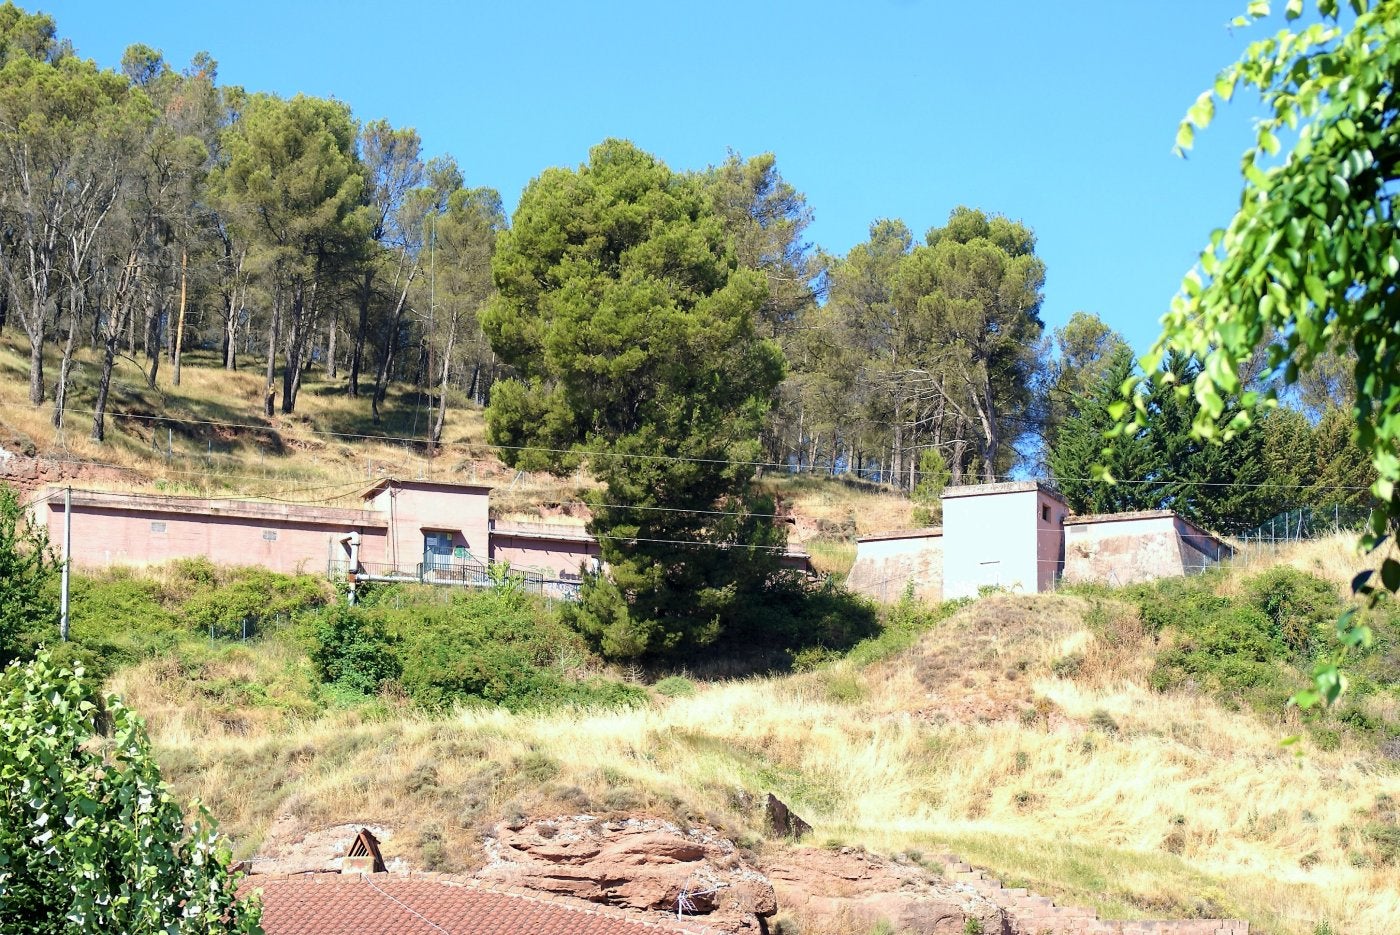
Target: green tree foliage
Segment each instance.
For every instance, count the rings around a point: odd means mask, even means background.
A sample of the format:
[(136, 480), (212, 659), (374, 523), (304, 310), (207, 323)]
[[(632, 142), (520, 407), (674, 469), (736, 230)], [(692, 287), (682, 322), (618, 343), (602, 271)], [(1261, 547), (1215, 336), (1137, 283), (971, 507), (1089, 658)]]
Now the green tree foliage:
[[(0, 269), (18, 317), (30, 341), (29, 400), (37, 406), (45, 397), (42, 350), (53, 323), (52, 308), (69, 290), (81, 288), (99, 234), (121, 192), (125, 170), (153, 116), (149, 99), (117, 72), (100, 70), (92, 61), (55, 53), (49, 37), (53, 24), (6, 7), (0, 21), (12, 31), (2, 35), (4, 63), (0, 70), (0, 214), (9, 246)], [(28, 50), (38, 51), (42, 57), (30, 57)]]
[(630, 686), (584, 674), (589, 663), (596, 663), (579, 634), (563, 626), (557, 613), (510, 581), (492, 589), (458, 594), (448, 605), (440, 602), (394, 606), (372, 594), (366, 605), (330, 608), (319, 617), (312, 630), (312, 658), (322, 681), (369, 694), (393, 680), (420, 706), (434, 711), (465, 704), (492, 704), (519, 711), (569, 704), (633, 704), (645, 699), (645, 693)]
[[(1246, 530), (1294, 502), (1299, 492), (1291, 474), (1280, 479), (1270, 472), (1265, 428), (1257, 426), (1242, 431), (1223, 444), (1209, 444), (1193, 435), (1196, 401), (1177, 395), (1175, 387), (1192, 379), (1199, 365), (1181, 355), (1172, 355), (1147, 384), (1138, 386), (1142, 419), (1134, 430), (1115, 433), (1105, 448), (1104, 437), (1117, 423), (1122, 387), (1134, 380), (1134, 364), (1129, 350), (1121, 348), (1079, 412), (1064, 422), (1048, 464), (1072, 509), (1081, 514), (1169, 508), (1212, 531), (1230, 533)], [(1104, 470), (1122, 483), (1106, 484), (1099, 477)], [(1233, 418), (1233, 407), (1221, 419)]]
[[(11, 665), (0, 677), (0, 931), (11, 933), (127, 933), (131, 935), (261, 932), (257, 904), (236, 898), (237, 875), (231, 869), (231, 856), (205, 811), (189, 825), (163, 783), (140, 719), (113, 697), (98, 706), (80, 672), (55, 667), (42, 651), (31, 663)], [(100, 719), (110, 725), (111, 740), (105, 749), (94, 745)]]
[[(1289, 25), (1251, 44), (1238, 62), (1226, 68), (1192, 106), (1177, 132), (1178, 149), (1185, 151), (1214, 117), (1217, 100), (1229, 101), (1241, 86), (1258, 91), (1267, 115), (1256, 123), (1254, 143), (1241, 160), (1245, 183), (1239, 209), (1227, 227), (1216, 231), (1166, 317), (1154, 357), (1173, 350), (1198, 356), (1206, 364), (1188, 389), (1201, 404), (1194, 430), (1203, 438), (1221, 438), (1250, 422), (1253, 393), (1244, 394), (1246, 406), (1227, 425), (1219, 423), (1226, 397), (1238, 391), (1240, 367), (1260, 345), (1268, 343), (1268, 365), (1282, 386), (1293, 385), (1321, 359), (1354, 358), (1354, 436), (1377, 472), (1373, 490), (1382, 505), (1373, 511), (1366, 543), (1376, 546), (1400, 517), (1400, 350), (1396, 299), (1400, 268), (1396, 167), (1400, 162), (1400, 108), (1394, 79), (1400, 64), (1400, 0), (1352, 0), (1346, 12), (1336, 0), (1317, 0), (1318, 20), (1299, 27), (1305, 0), (1287, 0), (1283, 13)], [(1337, 699), (1345, 685), (1334, 660), (1322, 663), (1314, 674), (1315, 688), (1297, 696), (1302, 705)], [(1344, 649), (1370, 641), (1371, 633), (1347, 616), (1337, 626)], [(1271, 14), (1270, 0), (1253, 0), (1235, 25), (1246, 26)], [(1400, 561), (1386, 557), (1380, 567), (1383, 586), (1400, 590)]]
[(784, 370), (779, 346), (755, 335), (755, 316), (768, 296), (764, 276), (737, 264), (725, 229), (701, 183), (676, 174), (629, 143), (610, 139), (591, 150), (589, 163), (576, 170), (550, 169), (527, 186), (510, 230), (501, 235), (493, 266), (498, 295), (482, 318), (493, 348), (518, 375), (495, 385), (487, 415), (490, 439), (512, 466), (567, 472), (585, 458), (607, 492), (595, 504), (591, 528), (598, 536), (611, 579), (592, 577), (578, 611), (578, 623), (610, 657), (631, 657), (705, 647), (742, 616), (774, 574), (785, 536), (768, 518), (773, 506), (750, 495), (749, 484), (760, 452), (758, 434)]
[[(1148, 478), (1159, 468), (1145, 431), (1117, 435), (1105, 445), (1104, 434), (1117, 423), (1110, 410), (1121, 397), (1121, 386), (1136, 372), (1132, 354), (1125, 348), (1116, 353), (1097, 382), (1087, 388), (1087, 394), (1076, 402), (1075, 411), (1063, 419), (1056, 431), (1056, 442), (1049, 452), (1048, 465), (1057, 487), (1075, 513), (1090, 514), (1121, 512), (1156, 507), (1160, 505), (1149, 485), (1137, 482)], [(1096, 480), (1096, 470), (1101, 467), (1126, 482), (1109, 485)]]
[(1084, 401), (1098, 386), (1105, 375), (1128, 349), (1126, 341), (1095, 314), (1076, 310), (1065, 325), (1054, 331), (1049, 342), (1050, 357), (1044, 375), (1044, 404), (1042, 437), (1047, 450), (1055, 447), (1060, 427), (1066, 419), (1079, 411)]
[(910, 496), (915, 504), (913, 512), (913, 521), (918, 525), (929, 525), (941, 517), (941, 494), (951, 477), (942, 454), (936, 448), (928, 448), (920, 454), (918, 468), (918, 479)]
[(376, 692), (384, 682), (399, 677), (402, 667), (394, 651), (396, 640), (378, 617), (339, 603), (324, 613), (315, 624), (311, 658), (322, 681), (337, 684), (365, 694)]
[(290, 616), (324, 605), (327, 599), (325, 580), (309, 574), (286, 575), (251, 566), (234, 570), (223, 577), (218, 587), (200, 591), (189, 598), (182, 607), (182, 616), (191, 626), (225, 635), (240, 633), (244, 620), (269, 621), (278, 616)]
[(373, 218), (364, 204), (365, 174), (355, 149), (356, 129), (346, 104), (300, 95), (287, 101), (270, 95), (254, 95), (222, 141), (226, 157), (210, 181), (218, 203), (235, 235), (246, 245), (249, 265), (264, 275), (272, 301), (273, 322), (268, 342), (269, 394), (272, 387), (272, 360), (277, 350), (279, 332), (283, 333), (282, 412), (294, 412), (297, 391), (319, 317), (323, 315), (330, 274), (342, 270), (363, 251)]
[(56, 613), (52, 598), (52, 588), (59, 571), (59, 563), (49, 547), (47, 532), (43, 527), (31, 524), (13, 489), (0, 482), (0, 664), (6, 664), (16, 656), (20, 636), (40, 622), (56, 622)]
[(908, 228), (900, 221), (881, 221), (871, 226), (871, 237), (830, 268), (829, 301), (814, 322), (813, 340), (823, 345), (816, 364), (851, 415), (844, 430), (853, 438), (852, 450), (867, 445), (888, 456), (890, 480), (912, 489), (918, 452), (931, 445), (943, 452), (954, 484), (972, 478), (990, 480), (1009, 471), (1018, 457), (1013, 444), (1035, 426), (1031, 388), (1038, 366), (1037, 347), (1043, 327), (1039, 315), (1045, 266), (1035, 254), (1034, 233), (1018, 222), (960, 206), (952, 212), (945, 227), (928, 230), (924, 244), (914, 245)]

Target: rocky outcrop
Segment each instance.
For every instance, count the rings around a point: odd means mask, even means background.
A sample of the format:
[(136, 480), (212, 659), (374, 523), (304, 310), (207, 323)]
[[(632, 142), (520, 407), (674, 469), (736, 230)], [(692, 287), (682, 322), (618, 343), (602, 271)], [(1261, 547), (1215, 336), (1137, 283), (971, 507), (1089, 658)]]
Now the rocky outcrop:
[(732, 842), (710, 829), (682, 829), (658, 818), (606, 821), (586, 815), (497, 825), (485, 843), (489, 862), (477, 875), (529, 889), (634, 910), (702, 918), (708, 929), (718, 932), (759, 932), (762, 927), (759, 921), (777, 911), (773, 888), (759, 871), (743, 859)]
[(772, 884), (779, 905), (799, 921), (825, 926), (837, 925), (851, 931), (868, 931), (882, 922), (903, 935), (961, 935), (969, 930), (968, 922), (975, 919), (984, 935), (1012, 935), (1009, 922), (1001, 908), (965, 884), (945, 881), (916, 862), (887, 860), (850, 847), (833, 850), (795, 847), (762, 867)]

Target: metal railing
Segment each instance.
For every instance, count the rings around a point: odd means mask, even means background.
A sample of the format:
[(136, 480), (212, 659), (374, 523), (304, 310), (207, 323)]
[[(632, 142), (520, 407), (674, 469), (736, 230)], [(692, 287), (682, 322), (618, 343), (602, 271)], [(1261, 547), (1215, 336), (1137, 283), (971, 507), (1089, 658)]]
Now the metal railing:
[[(482, 563), (450, 559), (438, 559), (407, 566), (385, 563), (360, 562), (354, 573), (356, 582), (413, 583), (426, 585), (488, 588), (518, 584), (528, 593), (539, 594), (553, 600), (578, 600), (582, 580), (576, 576), (559, 576), (537, 569), (509, 569), (495, 572)], [(328, 562), (327, 577), (332, 580), (345, 580), (352, 572), (348, 558), (334, 558)]]

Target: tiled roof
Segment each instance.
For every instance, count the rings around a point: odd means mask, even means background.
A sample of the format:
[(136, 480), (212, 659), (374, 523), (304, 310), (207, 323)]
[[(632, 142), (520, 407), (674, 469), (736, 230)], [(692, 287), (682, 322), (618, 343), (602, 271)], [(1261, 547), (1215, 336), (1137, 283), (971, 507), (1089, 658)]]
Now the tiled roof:
[(641, 920), (616, 909), (509, 888), (468, 878), (428, 873), (385, 873), (361, 874), (309, 873), (289, 875), (254, 875), (243, 880), (239, 891), (261, 890), (263, 908), (262, 925), (266, 935), (698, 935), (702, 927)]

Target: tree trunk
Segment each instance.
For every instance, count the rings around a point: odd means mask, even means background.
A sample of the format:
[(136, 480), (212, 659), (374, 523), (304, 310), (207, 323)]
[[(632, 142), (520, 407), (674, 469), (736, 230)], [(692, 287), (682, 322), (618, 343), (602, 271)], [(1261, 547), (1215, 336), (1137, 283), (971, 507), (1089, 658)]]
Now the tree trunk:
[(41, 331), (37, 340), (31, 333), (31, 344), (29, 382), (29, 400), (33, 405), (38, 406), (44, 401), (45, 395), (43, 368), (43, 354), (42, 333)]
[(68, 332), (61, 359), (59, 375), (55, 391), (54, 406), (52, 422), (55, 428), (61, 428), (63, 425), (67, 386), (78, 325), (78, 316), (81, 305), (75, 296), (71, 301), (74, 307), (70, 307)]
[[(277, 340), (279, 336), (280, 324), (280, 294), (274, 296), (272, 321), (269, 326), (266, 368), (266, 390), (264, 404), (265, 415), (270, 418), (275, 414), (276, 387), (275, 382), (275, 364)], [(280, 293), (280, 288), (276, 291)]]
[(326, 358), (327, 376), (328, 380), (335, 380), (338, 375), (338, 370), (336, 356), (336, 350), (338, 330), (338, 315), (332, 314), (329, 321)]
[(187, 250), (182, 248), (181, 258), (180, 293), (177, 327), (174, 336), (174, 344), (172, 349), (173, 365), (172, 379), (175, 386), (179, 386), (181, 381), (181, 360), (187, 301)]
[(458, 323), (455, 314), (450, 320), (447, 344), (442, 359), (440, 392), (437, 418), (432, 431), (432, 443), (435, 447), (440, 444), (444, 427), (447, 407), (447, 395), (449, 383), (451, 355), (454, 347)]
[(386, 352), (381, 359), (376, 378), (372, 399), (372, 417), (374, 424), (379, 424), (381, 418), (380, 407), (387, 391), (387, 378), (397, 349), (399, 328), (409, 289), (418, 271), (418, 265), (415, 261), (407, 276), (389, 323), (389, 332)]
[(352, 354), (350, 359), (349, 396), (357, 398), (359, 394), (359, 381), (362, 357), (368, 324), (369, 310), (372, 292), (373, 269), (369, 268), (365, 272), (360, 291), (358, 320)]
[(119, 329), (114, 329), (104, 336), (102, 356), (102, 362), (94, 407), (93, 425), (91, 435), (92, 440), (96, 442), (105, 442), (105, 414), (116, 350), (121, 333)]
[(148, 291), (145, 334), (146, 351), (150, 367), (147, 379), (149, 387), (153, 389), (157, 386), (157, 377), (161, 354), (161, 317), (156, 297), (155, 287)]
[(895, 421), (893, 427), (893, 436), (891, 448), (891, 476), (890, 483), (897, 488), (902, 488), (902, 469), (904, 457), (903, 442), (903, 425), (900, 412), (897, 408), (895, 415)]

